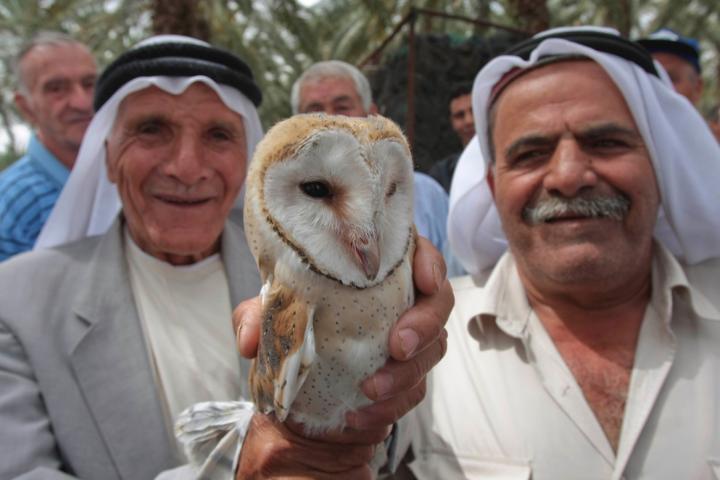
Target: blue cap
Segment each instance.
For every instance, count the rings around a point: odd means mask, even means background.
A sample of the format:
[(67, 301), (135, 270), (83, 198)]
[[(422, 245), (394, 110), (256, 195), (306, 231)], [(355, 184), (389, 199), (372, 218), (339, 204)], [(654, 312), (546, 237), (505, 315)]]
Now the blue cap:
[(648, 37), (637, 40), (637, 42), (647, 49), (651, 53), (661, 52), (673, 54), (681, 58), (691, 64), (699, 74), (701, 72), (700, 61), (699, 63), (700, 49), (699, 42), (693, 38), (683, 36), (672, 30), (667, 28), (663, 28), (653, 33)]

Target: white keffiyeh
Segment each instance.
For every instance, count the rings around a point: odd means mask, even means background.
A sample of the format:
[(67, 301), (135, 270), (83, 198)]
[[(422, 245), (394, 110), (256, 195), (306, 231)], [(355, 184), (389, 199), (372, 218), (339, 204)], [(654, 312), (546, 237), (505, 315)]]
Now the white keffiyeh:
[[(174, 95), (179, 95), (196, 82), (204, 83), (215, 91), (226, 106), (243, 117), (247, 146), (247, 164), (251, 159), (256, 145), (262, 137), (263, 133), (257, 110), (251, 101), (237, 89), (219, 83), (203, 74), (189, 77), (153, 76), (135, 78), (124, 85), (107, 100), (95, 115), (86, 132), (77, 158), (68, 180), (38, 238), (34, 249), (51, 247), (93, 235), (105, 233), (122, 207), (115, 185), (107, 179), (105, 142), (112, 129), (120, 103), (130, 94), (153, 86)], [(199, 41), (176, 36), (161, 36), (160, 38), (175, 41)], [(237, 206), (241, 206), (244, 193), (244, 187), (238, 195)], [(152, 37), (149, 41), (141, 42), (138, 47), (158, 41), (158, 37)]]

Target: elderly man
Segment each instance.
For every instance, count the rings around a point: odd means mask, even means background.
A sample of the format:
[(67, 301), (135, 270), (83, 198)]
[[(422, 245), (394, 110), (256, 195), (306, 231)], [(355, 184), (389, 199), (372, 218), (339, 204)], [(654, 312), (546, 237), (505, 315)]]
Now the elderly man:
[[(464, 229), (465, 223), (482, 224), (486, 208), (497, 208), (510, 247), (481, 289), (467, 277), (455, 282), (456, 306), (448, 324), (450, 351), (430, 376), (428, 396), (416, 411), (421, 434), (414, 443), (415, 460), (409, 465), (418, 478), (649, 479), (714, 479), (719, 472), (720, 404), (720, 228), (715, 210), (720, 194), (714, 186), (720, 179), (719, 148), (693, 107), (660, 78), (648, 53), (608, 30), (576, 28), (545, 32), (492, 61), (476, 76), (473, 104), (483, 157), (490, 160), (487, 172), (468, 156), (457, 166), (472, 175), (451, 207), (465, 214), (451, 217), (450, 228), (468, 269), (473, 258), (472, 228)], [(659, 217), (675, 232), (685, 258), (682, 263), (653, 235)], [(486, 206), (473, 191), (486, 190), (494, 201)], [(657, 217), (661, 204), (666, 215)]]
[[(233, 209), (243, 184), (247, 162), (262, 133), (256, 107), (262, 96), (247, 65), (234, 55), (187, 37), (164, 36), (150, 39), (117, 58), (99, 78), (95, 99), (96, 115), (89, 128), (75, 169), (44, 232), (44, 246), (77, 239), (70, 244), (17, 256), (0, 266), (0, 422), (0, 477), (49, 478), (152, 478), (187, 461), (173, 437), (174, 418), (191, 404), (210, 399), (231, 400), (246, 397), (247, 365), (237, 354), (231, 322), (231, 306), (258, 293), (259, 278), (242, 231), (241, 212)], [(418, 288), (425, 293), (400, 321), (389, 342), (396, 358), (383, 369), (379, 390), (374, 376), (369, 379), (368, 396), (379, 401), (348, 419), (352, 429), (311, 440), (251, 409), (229, 434), (247, 437), (238, 463), (240, 479), (268, 471), (301, 476), (313, 472), (369, 472), (367, 464), (376, 444), (388, 434), (389, 426), (422, 398), (425, 372), (443, 356), (444, 338), (439, 334), (453, 298), (442, 276), (442, 259), (426, 242), (416, 257)], [(196, 474), (208, 479), (218, 472), (194, 471), (187, 465), (167, 474)]]
[(38, 235), (61, 191), (75, 162), (84, 133), (92, 117), (92, 98), (96, 75), (95, 61), (87, 47), (66, 35), (54, 32), (41, 32), (26, 42), (15, 57), (13, 67), (18, 86), (15, 96), (16, 107), (35, 130), (25, 155), (0, 175), (0, 261), (18, 253), (32, 249)]
[[(321, 112), (334, 115), (363, 116), (377, 113), (378, 109), (372, 100), (372, 94), (368, 80), (357, 68), (345, 62), (334, 60), (315, 63), (304, 72), (293, 84), (291, 92), (291, 106), (294, 114), (302, 113)], [(450, 253), (447, 243), (447, 227), (448, 198), (441, 185), (430, 176), (419, 172), (414, 172), (414, 214), (415, 224), (419, 234), (426, 237), (440, 250), (445, 254), (449, 275), (454, 276), (464, 273)]]

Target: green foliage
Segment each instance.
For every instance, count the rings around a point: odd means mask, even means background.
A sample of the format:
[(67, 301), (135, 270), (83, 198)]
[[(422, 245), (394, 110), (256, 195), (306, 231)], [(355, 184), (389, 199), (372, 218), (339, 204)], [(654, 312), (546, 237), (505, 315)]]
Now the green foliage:
[[(211, 42), (240, 54), (251, 65), (265, 94), (260, 112), (265, 128), (290, 114), (289, 89), (296, 77), (313, 62), (333, 58), (358, 63), (378, 47), (413, 6), (514, 26), (531, 24), (533, 19), (513, 17), (507, 12), (517, 11), (517, 5), (524, 5), (524, 14), (543, 6), (543, 1), (477, 0), (322, 0), (307, 8), (295, 0), (204, 0), (200, 5), (210, 27)], [(39, 29), (55, 29), (64, 31), (87, 43), (95, 53), (101, 67), (139, 40), (152, 34), (152, 0), (0, 0), (0, 111), (10, 112), (12, 123), (20, 121), (10, 107), (13, 84), (8, 68), (9, 60), (24, 39)], [(635, 37), (644, 35), (664, 25), (702, 40), (708, 101), (717, 98), (718, 58), (720, 50), (720, 3), (716, 0), (688, 0), (684, 2), (668, 0), (546, 0), (551, 26), (589, 24), (613, 26)], [(417, 33), (451, 34), (459, 43), (475, 34), (486, 34), (485, 28), (451, 19), (422, 16), (417, 23)], [(387, 51), (400, 48), (406, 36), (400, 35)]]
[(16, 152), (9, 150), (0, 154), (0, 171), (3, 170), (14, 162), (20, 157)]

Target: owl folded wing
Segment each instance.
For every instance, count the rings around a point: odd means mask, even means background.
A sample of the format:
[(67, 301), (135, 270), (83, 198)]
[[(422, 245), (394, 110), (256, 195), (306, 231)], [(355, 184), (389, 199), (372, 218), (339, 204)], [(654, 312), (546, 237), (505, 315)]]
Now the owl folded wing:
[(255, 401), (260, 410), (267, 412), (274, 410), (277, 418), (281, 421), (285, 420), (292, 404), (307, 377), (309, 369), (316, 357), (313, 324), (315, 309), (314, 305), (309, 305), (292, 290), (274, 281), (263, 295), (263, 315), (261, 339), (255, 364), (251, 370), (250, 381), (251, 390)]

